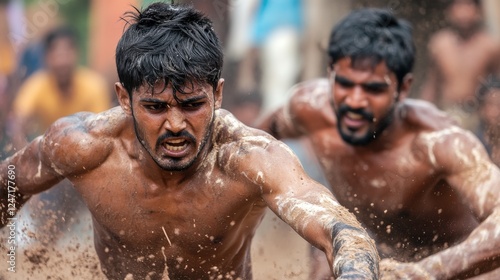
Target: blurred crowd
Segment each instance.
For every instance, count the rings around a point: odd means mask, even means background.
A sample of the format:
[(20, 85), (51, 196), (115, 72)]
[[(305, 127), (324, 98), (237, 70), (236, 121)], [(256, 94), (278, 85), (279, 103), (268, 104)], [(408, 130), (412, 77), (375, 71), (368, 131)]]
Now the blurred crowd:
[[(362, 7), (385, 7), (412, 22), (418, 52), (412, 97), (429, 100), (451, 115), (464, 127), (477, 134), (484, 142), (496, 163), (500, 162), (496, 138), (498, 134), (498, 75), (500, 50), (498, 45), (500, 4), (496, 1), (486, 0), (397, 1), (299, 0), (219, 0), (213, 1), (185, 0), (180, 2), (192, 5), (210, 16), (222, 41), (226, 54), (223, 77), (226, 81), (223, 107), (232, 112), (243, 122), (249, 125), (281, 104), (287, 97), (288, 90), (298, 82), (325, 76), (327, 65), (325, 51), (330, 31), (336, 22), (354, 9)], [(114, 62), (114, 48), (125, 25), (121, 17), (127, 10), (154, 2), (150, 0), (113, 1), (11, 0), (0, 0), (0, 158), (4, 158), (44, 131), (50, 123), (60, 117), (80, 111), (101, 111), (116, 105), (113, 88), (117, 78)]]
[[(257, 119), (273, 110), (285, 101), (290, 88), (298, 82), (325, 76), (327, 67), (326, 47), (333, 25), (354, 9), (372, 6), (388, 8), (412, 23), (417, 44), (417, 59), (412, 97), (428, 100), (454, 117), (458, 124), (476, 134), (482, 141), (496, 164), (500, 166), (500, 21), (500, 2), (493, 0), (425, 0), (421, 1), (387, 0), (368, 1), (356, 0), (185, 0), (180, 2), (190, 4), (207, 14), (214, 21), (214, 26), (222, 41), (226, 53), (224, 70), (225, 86), (223, 107), (231, 112), (244, 123), (251, 126)], [(126, 22), (120, 19), (127, 10), (154, 2), (150, 0), (111, 0), (107, 1), (87, 0), (0, 0), (0, 159), (6, 157), (22, 147), (30, 140), (44, 132), (48, 125), (63, 116), (82, 111), (100, 112), (117, 105), (112, 85), (118, 80), (114, 62), (114, 49)], [(308, 160), (307, 143), (295, 149), (303, 161)], [(319, 181), (321, 175), (314, 175)]]

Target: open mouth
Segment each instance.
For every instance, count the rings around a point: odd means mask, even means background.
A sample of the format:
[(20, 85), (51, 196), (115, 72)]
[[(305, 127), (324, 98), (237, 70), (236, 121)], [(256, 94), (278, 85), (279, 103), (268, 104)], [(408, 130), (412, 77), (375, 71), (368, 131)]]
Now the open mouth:
[(161, 145), (169, 152), (179, 152), (184, 150), (188, 147), (189, 143), (189, 142), (183, 139), (176, 139), (174, 140), (170, 140), (166, 141)]
[(350, 128), (359, 128), (367, 123), (368, 121), (362, 114), (358, 114), (353, 112), (349, 112), (349, 111), (345, 113), (344, 116), (343, 120), (345, 125)]
[(352, 112), (347, 112), (346, 115), (349, 119), (355, 120), (359, 120), (363, 119), (363, 115), (354, 113)]

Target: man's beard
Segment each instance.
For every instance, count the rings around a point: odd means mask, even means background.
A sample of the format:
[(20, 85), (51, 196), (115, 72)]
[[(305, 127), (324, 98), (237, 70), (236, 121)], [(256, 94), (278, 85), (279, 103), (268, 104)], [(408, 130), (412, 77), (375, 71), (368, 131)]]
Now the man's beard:
[[(152, 150), (147, 144), (144, 139), (142, 131), (138, 128), (136, 120), (134, 115), (133, 115), (135, 135), (138, 140), (151, 157), (160, 168), (166, 171), (181, 171), (185, 170), (189, 168), (196, 162), (207, 143), (212, 134), (214, 122), (215, 118), (214, 119), (215, 114), (214, 114), (206, 132), (194, 157), (186, 163), (182, 164), (179, 162), (185, 158), (169, 158), (166, 164), (162, 163)], [(166, 139), (170, 137), (183, 137), (188, 138), (191, 143), (197, 143), (196, 138), (192, 135), (185, 131), (182, 131), (178, 133), (173, 133), (169, 131), (159, 137), (156, 142), (155, 147), (156, 152), (160, 147), (162, 142)]]
[[(345, 105), (341, 105), (335, 112), (337, 119), (337, 128), (341, 137), (345, 142), (354, 146), (361, 146), (366, 145), (375, 140), (377, 136), (382, 134), (381, 133), (393, 122), (393, 118), (396, 105), (392, 105), (388, 112), (381, 118), (378, 124), (374, 129), (370, 129), (373, 122), (374, 117), (372, 113), (367, 112), (362, 109), (353, 109)], [(353, 134), (351, 135), (347, 134), (342, 130), (341, 119), (347, 112), (351, 112), (362, 115), (363, 119), (367, 119), (370, 124), (370, 127), (366, 134), (361, 137), (357, 137)]]

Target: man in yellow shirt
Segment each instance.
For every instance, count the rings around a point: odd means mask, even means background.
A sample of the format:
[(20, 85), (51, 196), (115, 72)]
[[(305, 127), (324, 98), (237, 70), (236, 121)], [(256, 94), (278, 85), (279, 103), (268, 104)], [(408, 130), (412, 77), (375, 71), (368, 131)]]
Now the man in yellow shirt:
[[(13, 104), (13, 111), (14, 121), (11, 126), (11, 130), (16, 148), (20, 148), (26, 144), (28, 140), (43, 133), (51, 123), (62, 117), (82, 111), (87, 111), (96, 113), (104, 111), (111, 107), (111, 96), (105, 79), (95, 72), (78, 65), (78, 55), (76, 34), (70, 29), (66, 27), (60, 27), (53, 30), (46, 35), (44, 42), (44, 57), (45, 67), (31, 76), (22, 84)], [(83, 202), (67, 181), (63, 181), (55, 188), (31, 198), (27, 212), (37, 214), (35, 215), (29, 214), (29, 227), (39, 228), (48, 227), (49, 231), (60, 232), (61, 228), (67, 229), (74, 226), (69, 222), (81, 220), (86, 211)], [(37, 240), (43, 244), (54, 242), (60, 238), (54, 237), (49, 239), (38, 236)]]
[(26, 134), (38, 134), (42, 132), (52, 123), (59, 118), (82, 111), (88, 111), (96, 113), (101, 112), (111, 107), (110, 95), (104, 78), (91, 70), (78, 66), (78, 54), (75, 35), (71, 30), (65, 27), (61, 27), (50, 32), (45, 39), (45, 68), (29, 77), (22, 86), (14, 102), (14, 113), (22, 128), (28, 122), (35, 120), (37, 128), (24, 128)]

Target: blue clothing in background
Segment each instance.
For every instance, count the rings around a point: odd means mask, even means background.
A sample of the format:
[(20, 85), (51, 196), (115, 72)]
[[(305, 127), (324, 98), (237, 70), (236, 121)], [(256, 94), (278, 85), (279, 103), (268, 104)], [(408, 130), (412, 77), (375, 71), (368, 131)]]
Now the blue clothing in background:
[(302, 31), (304, 22), (303, 9), (303, 5), (302, 0), (261, 0), (253, 24), (251, 40), (254, 45), (259, 46), (267, 39), (267, 36), (277, 28), (288, 27), (295, 29), (300, 32)]

